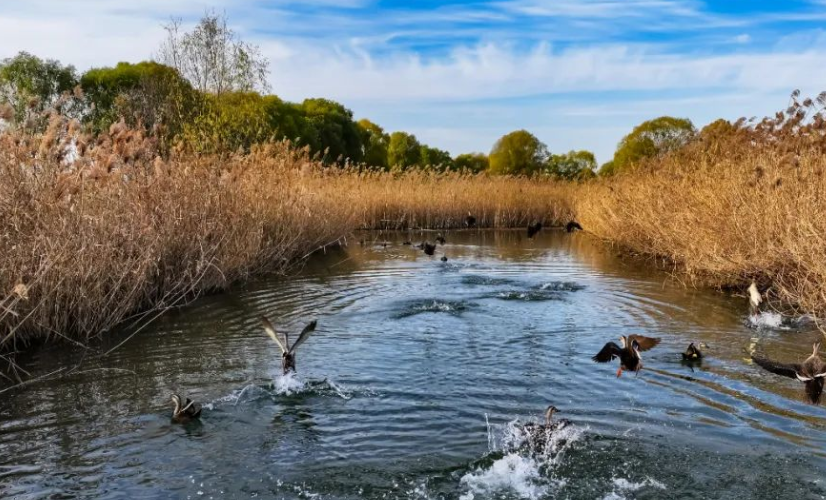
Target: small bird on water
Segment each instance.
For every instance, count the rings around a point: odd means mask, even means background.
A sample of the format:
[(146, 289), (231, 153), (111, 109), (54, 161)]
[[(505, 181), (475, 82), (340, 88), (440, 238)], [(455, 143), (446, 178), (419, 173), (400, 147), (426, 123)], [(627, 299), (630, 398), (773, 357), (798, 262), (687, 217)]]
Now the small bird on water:
[(752, 316), (756, 316), (759, 312), (759, 307), (763, 300), (755, 282), (753, 280), (747, 290), (749, 297), (750, 310)]
[(527, 230), (527, 234), (528, 238), (532, 238), (542, 229), (542, 225), (541, 221), (536, 221), (533, 223), (528, 225)]
[(422, 243), (422, 250), (423, 248), (425, 254), (430, 256), (434, 255), (436, 249), (436, 245), (434, 244), (430, 244), (430, 243), (426, 241)]
[(544, 423), (540, 424), (532, 422), (527, 423), (520, 428), (525, 433), (526, 439), (525, 443), (533, 450), (540, 453), (544, 452), (548, 439), (552, 434), (565, 428), (572, 423), (566, 419), (553, 420), (553, 414), (560, 412), (555, 406), (551, 405), (546, 410)]
[(819, 404), (824, 385), (824, 378), (826, 378), (826, 365), (819, 356), (820, 342), (815, 342), (813, 346), (812, 354), (801, 363), (782, 363), (757, 355), (752, 354), (751, 359), (758, 365), (764, 369), (775, 374), (796, 379), (804, 383), (806, 393), (809, 399), (812, 404)]
[(576, 230), (583, 230), (583, 227), (577, 222), (575, 221), (571, 221), (566, 224), (565, 228), (566, 232), (570, 233), (575, 231)]
[(291, 371), (296, 372), (296, 357), (295, 353), (297, 348), (304, 342), (315, 329), (317, 325), (317, 321), (313, 320), (302, 330), (294, 344), (290, 345), (286, 332), (282, 341), (272, 324), (266, 317), (261, 316), (260, 320), (265, 331), (278, 345), (282, 352), (282, 371), (285, 375)]
[(613, 342), (608, 342), (604, 346), (597, 354), (592, 357), (593, 362), (606, 363), (611, 361), (616, 358), (620, 358), (620, 366), (617, 372), (617, 379), (621, 376), (623, 370), (633, 371), (637, 373), (642, 369), (642, 364), (640, 352), (648, 350), (656, 346), (660, 342), (660, 338), (647, 337), (640, 335), (620, 336), (622, 347)]
[(703, 359), (703, 354), (700, 349), (703, 348), (703, 349), (708, 348), (708, 345), (704, 343), (695, 344), (691, 342), (684, 353), (682, 353), (682, 359), (685, 361), (697, 361)]
[(195, 402), (188, 398), (183, 399), (177, 394), (173, 394), (171, 397), (174, 407), (172, 416), (172, 420), (177, 423), (185, 423), (199, 418), (201, 414), (202, 408), (200, 404)]
[(444, 253), (443, 255), (440, 260), (442, 261), (440, 262), (447, 262), (448, 260), (448, 259)]

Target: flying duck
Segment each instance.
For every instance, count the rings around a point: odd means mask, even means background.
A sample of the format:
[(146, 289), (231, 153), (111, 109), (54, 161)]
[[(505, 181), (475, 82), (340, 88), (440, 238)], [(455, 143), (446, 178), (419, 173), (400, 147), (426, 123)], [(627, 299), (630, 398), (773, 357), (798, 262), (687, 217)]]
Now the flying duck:
[(751, 355), (752, 360), (758, 365), (770, 372), (790, 378), (795, 378), (804, 383), (806, 393), (809, 399), (812, 404), (819, 404), (824, 385), (824, 377), (826, 377), (826, 366), (819, 356), (820, 342), (815, 342), (813, 346), (812, 354), (801, 363), (791, 363), (789, 364), (777, 362), (757, 355)]
[(660, 338), (647, 337), (640, 335), (620, 336), (622, 346), (617, 345), (615, 342), (608, 342), (604, 346), (596, 355), (592, 357), (593, 362), (606, 363), (611, 361), (616, 358), (620, 358), (620, 366), (617, 372), (617, 378), (621, 376), (623, 370), (633, 371), (638, 373), (642, 366), (640, 352), (648, 350), (654, 347), (660, 342)]
[(260, 320), (265, 331), (278, 345), (282, 352), (282, 370), (285, 375), (291, 371), (296, 372), (296, 357), (295, 353), (297, 348), (304, 342), (315, 329), (317, 325), (317, 321), (313, 320), (302, 330), (294, 344), (290, 345), (287, 334), (285, 332), (283, 341), (276, 332), (272, 324), (267, 318), (262, 316)]

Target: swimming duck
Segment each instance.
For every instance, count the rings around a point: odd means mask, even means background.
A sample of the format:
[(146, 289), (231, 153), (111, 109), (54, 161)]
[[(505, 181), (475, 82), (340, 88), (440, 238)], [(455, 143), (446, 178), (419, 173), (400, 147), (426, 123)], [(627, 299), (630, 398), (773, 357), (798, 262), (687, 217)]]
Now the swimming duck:
[(757, 315), (759, 311), (759, 307), (763, 300), (755, 282), (753, 280), (747, 290), (749, 295), (749, 299), (750, 311), (753, 316)]
[(773, 373), (790, 378), (795, 378), (804, 383), (806, 393), (809, 399), (812, 404), (819, 404), (824, 385), (824, 379), (826, 376), (826, 366), (819, 356), (820, 342), (815, 342), (813, 346), (812, 354), (801, 363), (791, 363), (789, 364), (777, 362), (754, 354), (750, 357), (755, 363), (764, 369)]
[(703, 354), (700, 349), (701, 348), (705, 349), (709, 347), (705, 343), (695, 344), (691, 342), (684, 353), (682, 353), (682, 359), (685, 361), (697, 361), (703, 359)]
[(440, 262), (446, 262), (448, 261), (448, 257), (447, 259), (446, 255), (443, 255), (440, 260), (442, 261)]
[(583, 230), (583, 228), (578, 222), (574, 221), (571, 221), (566, 224), (565, 228), (566, 232), (570, 233), (576, 230)]
[(442, 245), (443, 245), (446, 243), (446, 239), (442, 236), (444, 235), (439, 234), (435, 239), (435, 241)]
[(423, 247), (423, 249), (425, 254), (430, 256), (434, 255), (436, 249), (436, 245), (434, 244), (430, 244), (430, 243), (426, 241), (422, 243)]
[(469, 212), (466, 218), (465, 219), (465, 223), (468, 228), (475, 226), (476, 222), (476, 218)]
[(545, 416), (545, 422), (540, 424), (532, 422), (527, 423), (520, 428), (525, 434), (526, 438), (524, 444), (527, 444), (532, 449), (538, 452), (543, 452), (547, 441), (551, 434), (565, 428), (572, 423), (566, 419), (553, 420), (553, 415), (559, 411), (556, 407), (551, 405), (546, 409)]
[(622, 345), (621, 347), (614, 342), (608, 342), (604, 346), (596, 355), (592, 357), (592, 361), (603, 363), (609, 362), (616, 358), (620, 358), (620, 366), (617, 372), (617, 378), (621, 376), (623, 370), (633, 371), (638, 373), (641, 369), (643, 365), (641, 359), (640, 352), (648, 350), (654, 347), (660, 342), (661, 338), (652, 338), (639, 335), (620, 336)]
[(187, 398), (184, 401), (178, 394), (173, 394), (171, 397), (174, 407), (172, 416), (172, 420), (177, 423), (185, 423), (200, 417), (202, 409), (201, 405)]
[(262, 316), (260, 319), (265, 332), (278, 344), (282, 352), (282, 370), (285, 375), (291, 371), (296, 372), (296, 359), (295, 354), (296, 350), (309, 336), (315, 329), (317, 325), (317, 321), (313, 320), (303, 329), (295, 343), (290, 346), (287, 334), (285, 332), (283, 341), (276, 332), (272, 324), (267, 318)]
[(527, 228), (527, 234), (528, 238), (532, 238), (536, 234), (542, 229), (542, 225), (541, 221), (536, 221), (532, 224), (529, 224)]

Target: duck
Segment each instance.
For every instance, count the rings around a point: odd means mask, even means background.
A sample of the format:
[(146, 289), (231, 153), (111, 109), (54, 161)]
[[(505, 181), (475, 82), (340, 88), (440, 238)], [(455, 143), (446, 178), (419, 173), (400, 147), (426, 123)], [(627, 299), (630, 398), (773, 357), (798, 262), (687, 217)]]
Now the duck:
[(408, 240), (406, 240), (401, 244), (404, 246), (408, 246), (412, 245), (412, 242)]
[(434, 255), (436, 249), (436, 245), (434, 244), (430, 244), (429, 242), (425, 241), (422, 245), (422, 249), (423, 249), (425, 254), (430, 256)]
[(532, 238), (536, 234), (542, 229), (542, 225), (541, 221), (536, 221), (533, 223), (528, 225), (527, 230), (527, 234), (528, 238)]
[(286, 332), (282, 341), (269, 319), (261, 315), (260, 320), (265, 331), (278, 345), (282, 352), (282, 373), (285, 375), (291, 372), (296, 373), (296, 350), (309, 336), (316, 329), (317, 323), (316, 319), (312, 321), (305, 326), (294, 343), (290, 345)]
[(435, 241), (442, 245), (446, 244), (446, 240), (443, 235), (439, 234), (435, 239)]
[(194, 420), (199, 419), (202, 411), (202, 406), (198, 403), (188, 398), (183, 399), (177, 394), (171, 394), (171, 400), (174, 405), (172, 420), (177, 423), (185, 423)]
[(758, 355), (752, 354), (751, 359), (759, 366), (772, 373), (790, 378), (794, 378), (804, 383), (805, 391), (810, 402), (815, 405), (819, 404), (823, 390), (824, 384), (824, 378), (826, 378), (826, 366), (820, 357), (819, 350), (821, 346), (821, 342), (815, 342), (812, 347), (812, 354), (801, 363), (782, 363)]
[(440, 260), (442, 261), (440, 262), (448, 262), (448, 258), (443, 253), (443, 255)]
[(622, 346), (618, 345), (614, 342), (608, 342), (604, 346), (597, 354), (592, 357), (593, 362), (606, 363), (611, 361), (616, 358), (620, 358), (620, 366), (617, 372), (617, 379), (621, 376), (623, 370), (633, 371), (637, 373), (641, 370), (643, 365), (641, 359), (640, 352), (649, 350), (659, 344), (662, 339), (638, 335), (620, 336)]
[(752, 281), (750, 285), (747, 290), (749, 296), (749, 300), (750, 310), (752, 316), (756, 316), (759, 312), (759, 307), (763, 300), (755, 281)]
[(693, 343), (690, 343), (685, 352), (681, 354), (683, 361), (697, 361), (703, 359), (703, 354), (700, 349), (703, 348), (703, 349), (708, 348), (708, 344), (702, 343), (697, 344)]
[(570, 421), (566, 419), (553, 420), (553, 414), (560, 412), (554, 405), (549, 405), (545, 412), (545, 419), (544, 423), (529, 422), (520, 427), (525, 436), (525, 443), (534, 450), (541, 453), (544, 450), (547, 440), (550, 435), (571, 425)]
[(575, 231), (576, 230), (583, 230), (583, 228), (578, 222), (574, 221), (569, 221), (565, 226), (565, 228), (566, 232), (570, 233)]
[(470, 228), (476, 225), (476, 217), (471, 214), (471, 212), (468, 212), (468, 214), (465, 219), (465, 221), (466, 227)]

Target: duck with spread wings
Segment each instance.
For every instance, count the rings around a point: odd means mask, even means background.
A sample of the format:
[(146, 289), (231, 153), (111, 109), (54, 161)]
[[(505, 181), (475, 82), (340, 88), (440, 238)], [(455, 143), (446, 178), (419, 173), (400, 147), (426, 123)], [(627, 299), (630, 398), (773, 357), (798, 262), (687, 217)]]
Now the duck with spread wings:
[(313, 320), (302, 330), (294, 344), (290, 345), (288, 336), (285, 332), (283, 340), (281, 339), (272, 324), (267, 318), (262, 316), (260, 319), (265, 332), (277, 343), (282, 352), (282, 370), (285, 375), (291, 371), (296, 372), (296, 350), (309, 336), (315, 329), (317, 325), (317, 321)]
[(809, 399), (812, 404), (819, 404), (824, 386), (824, 379), (826, 379), (826, 365), (820, 357), (819, 352), (821, 344), (818, 342), (813, 344), (813, 349), (812, 354), (801, 363), (782, 363), (757, 355), (752, 355), (752, 360), (758, 365), (764, 369), (775, 374), (796, 379), (804, 383), (806, 393)]
[(610, 362), (616, 358), (620, 358), (620, 366), (617, 372), (617, 378), (621, 376), (623, 370), (638, 372), (643, 367), (640, 352), (649, 350), (659, 344), (660, 338), (647, 337), (640, 335), (620, 336), (621, 346), (613, 342), (609, 342), (591, 359), (596, 362), (603, 363)]

